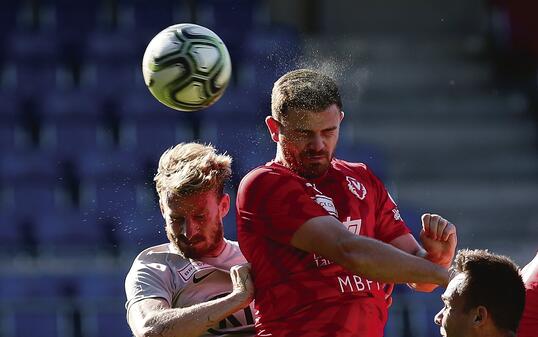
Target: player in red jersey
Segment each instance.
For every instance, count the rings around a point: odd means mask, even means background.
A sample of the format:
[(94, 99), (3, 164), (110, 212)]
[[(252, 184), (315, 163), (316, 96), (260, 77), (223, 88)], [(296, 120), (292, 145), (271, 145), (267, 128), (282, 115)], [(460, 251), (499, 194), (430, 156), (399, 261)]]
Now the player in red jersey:
[(523, 314), (518, 330), (517, 337), (536, 337), (538, 334), (538, 252), (533, 260), (523, 268), (522, 273), (523, 280), (525, 284), (526, 292), (525, 308)]
[[(517, 266), (507, 257), (494, 254), (484, 250), (465, 250), (459, 251), (455, 259), (454, 274), (444, 294), (441, 296), (444, 306), (434, 318), (435, 323), (439, 325), (441, 335), (445, 337), (514, 337), (523, 311), (525, 300), (525, 288)], [(536, 330), (528, 336), (536, 336)]]
[(422, 248), (413, 237), (400, 216), (398, 208), (379, 179), (364, 164), (347, 162), (333, 157), (339, 134), (339, 127), (344, 115), (338, 89), (333, 80), (319, 73), (304, 69), (287, 73), (275, 83), (272, 95), (272, 115), (265, 120), (271, 136), (277, 144), (276, 159), (254, 170), (244, 177), (240, 185), (237, 198), (238, 220), (238, 239), (242, 252), (251, 264), (255, 287), (255, 302), (259, 316), (256, 326), (258, 336), (350, 336), (373, 337), (382, 336), (387, 317), (387, 290), (391, 283), (410, 283), (418, 290), (429, 291), (448, 282), (448, 268), (452, 261), (457, 240), (454, 226), (440, 216), (427, 214), (423, 215)]

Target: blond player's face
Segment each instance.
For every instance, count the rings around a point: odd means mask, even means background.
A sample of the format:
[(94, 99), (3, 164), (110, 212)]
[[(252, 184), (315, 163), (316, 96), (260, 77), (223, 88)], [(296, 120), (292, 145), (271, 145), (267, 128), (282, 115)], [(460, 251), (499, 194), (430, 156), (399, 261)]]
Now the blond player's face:
[(284, 122), (280, 125), (279, 136), (279, 140), (286, 162), (300, 175), (307, 178), (315, 178), (324, 174), (328, 169), (334, 154), (339, 135), (339, 129), (343, 114), (337, 105), (333, 104), (326, 109), (318, 112), (304, 111), (294, 111), (289, 113)]
[(166, 223), (166, 231), (169, 239), (180, 251), (185, 257), (194, 258), (217, 256), (221, 252), (224, 245), (222, 220), (229, 210), (230, 198), (228, 194), (219, 197), (215, 191), (211, 191), (198, 193), (191, 196), (180, 197), (172, 195), (163, 196), (160, 201), (162, 213)]

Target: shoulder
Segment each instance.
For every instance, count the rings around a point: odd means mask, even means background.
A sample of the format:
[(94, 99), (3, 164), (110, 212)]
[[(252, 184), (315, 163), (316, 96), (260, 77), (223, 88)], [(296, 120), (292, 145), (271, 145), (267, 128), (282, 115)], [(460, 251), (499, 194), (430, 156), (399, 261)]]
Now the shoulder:
[(366, 164), (362, 163), (358, 163), (350, 162), (343, 160), (334, 158), (333, 163), (333, 167), (338, 170), (343, 171), (351, 171), (359, 173), (364, 173), (369, 171), (369, 169)]
[(377, 180), (375, 175), (366, 164), (362, 163), (358, 163), (350, 162), (338, 159), (334, 159), (333, 162), (333, 168), (339, 171), (347, 176), (352, 176), (356, 178), (360, 178), (368, 180)]
[(300, 181), (305, 180), (289, 169), (278, 164), (272, 162), (262, 166), (258, 167), (249, 172), (241, 181), (239, 188), (240, 193), (250, 189), (250, 188), (263, 189), (270, 186), (272, 187), (292, 181)]
[(151, 270), (158, 273), (167, 272), (172, 268), (176, 268), (191, 263), (173, 251), (170, 243), (166, 243), (156, 246), (150, 247), (142, 251), (135, 259), (131, 269), (131, 273), (143, 270)]

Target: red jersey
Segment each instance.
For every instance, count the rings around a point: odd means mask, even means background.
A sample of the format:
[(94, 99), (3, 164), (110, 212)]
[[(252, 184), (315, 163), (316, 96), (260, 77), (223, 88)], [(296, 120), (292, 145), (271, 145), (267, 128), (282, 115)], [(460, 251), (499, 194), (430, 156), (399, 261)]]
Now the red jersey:
[(382, 336), (387, 314), (385, 299), (384, 284), (355, 274), (321, 256), (297, 249), (290, 244), (291, 237), (305, 222), (314, 217), (331, 215), (336, 217), (353, 233), (378, 239), (387, 243), (410, 232), (401, 218), (397, 207), (380, 180), (364, 165), (333, 159), (327, 173), (320, 178), (309, 180), (301, 177), (289, 169), (275, 162), (256, 168), (244, 177), (240, 185), (237, 197), (237, 210), (238, 240), (243, 254), (251, 264), (255, 288), (255, 302), (259, 317), (256, 326), (258, 336), (360, 336), (369, 337)]
[(518, 330), (517, 337), (535, 337), (538, 333), (538, 253), (533, 260), (524, 268), (522, 272), (525, 283), (526, 292), (525, 307), (521, 321)]

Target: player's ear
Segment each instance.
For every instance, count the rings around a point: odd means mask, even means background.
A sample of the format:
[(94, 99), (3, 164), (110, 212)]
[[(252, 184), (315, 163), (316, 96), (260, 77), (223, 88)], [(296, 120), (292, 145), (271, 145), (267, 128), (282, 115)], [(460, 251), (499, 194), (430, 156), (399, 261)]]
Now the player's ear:
[(231, 204), (230, 196), (228, 193), (224, 193), (219, 203), (219, 212), (221, 219), (225, 217), (228, 213), (230, 208), (230, 202)]
[(486, 322), (488, 317), (488, 312), (486, 307), (482, 306), (479, 306), (474, 309), (473, 325), (477, 327), (483, 326)]
[(345, 115), (344, 111), (342, 110), (340, 113), (340, 122), (344, 119)]
[(267, 126), (272, 139), (275, 143), (279, 141), (279, 134), (280, 132), (279, 127), (279, 123), (271, 116), (267, 116), (265, 120), (265, 122)]

